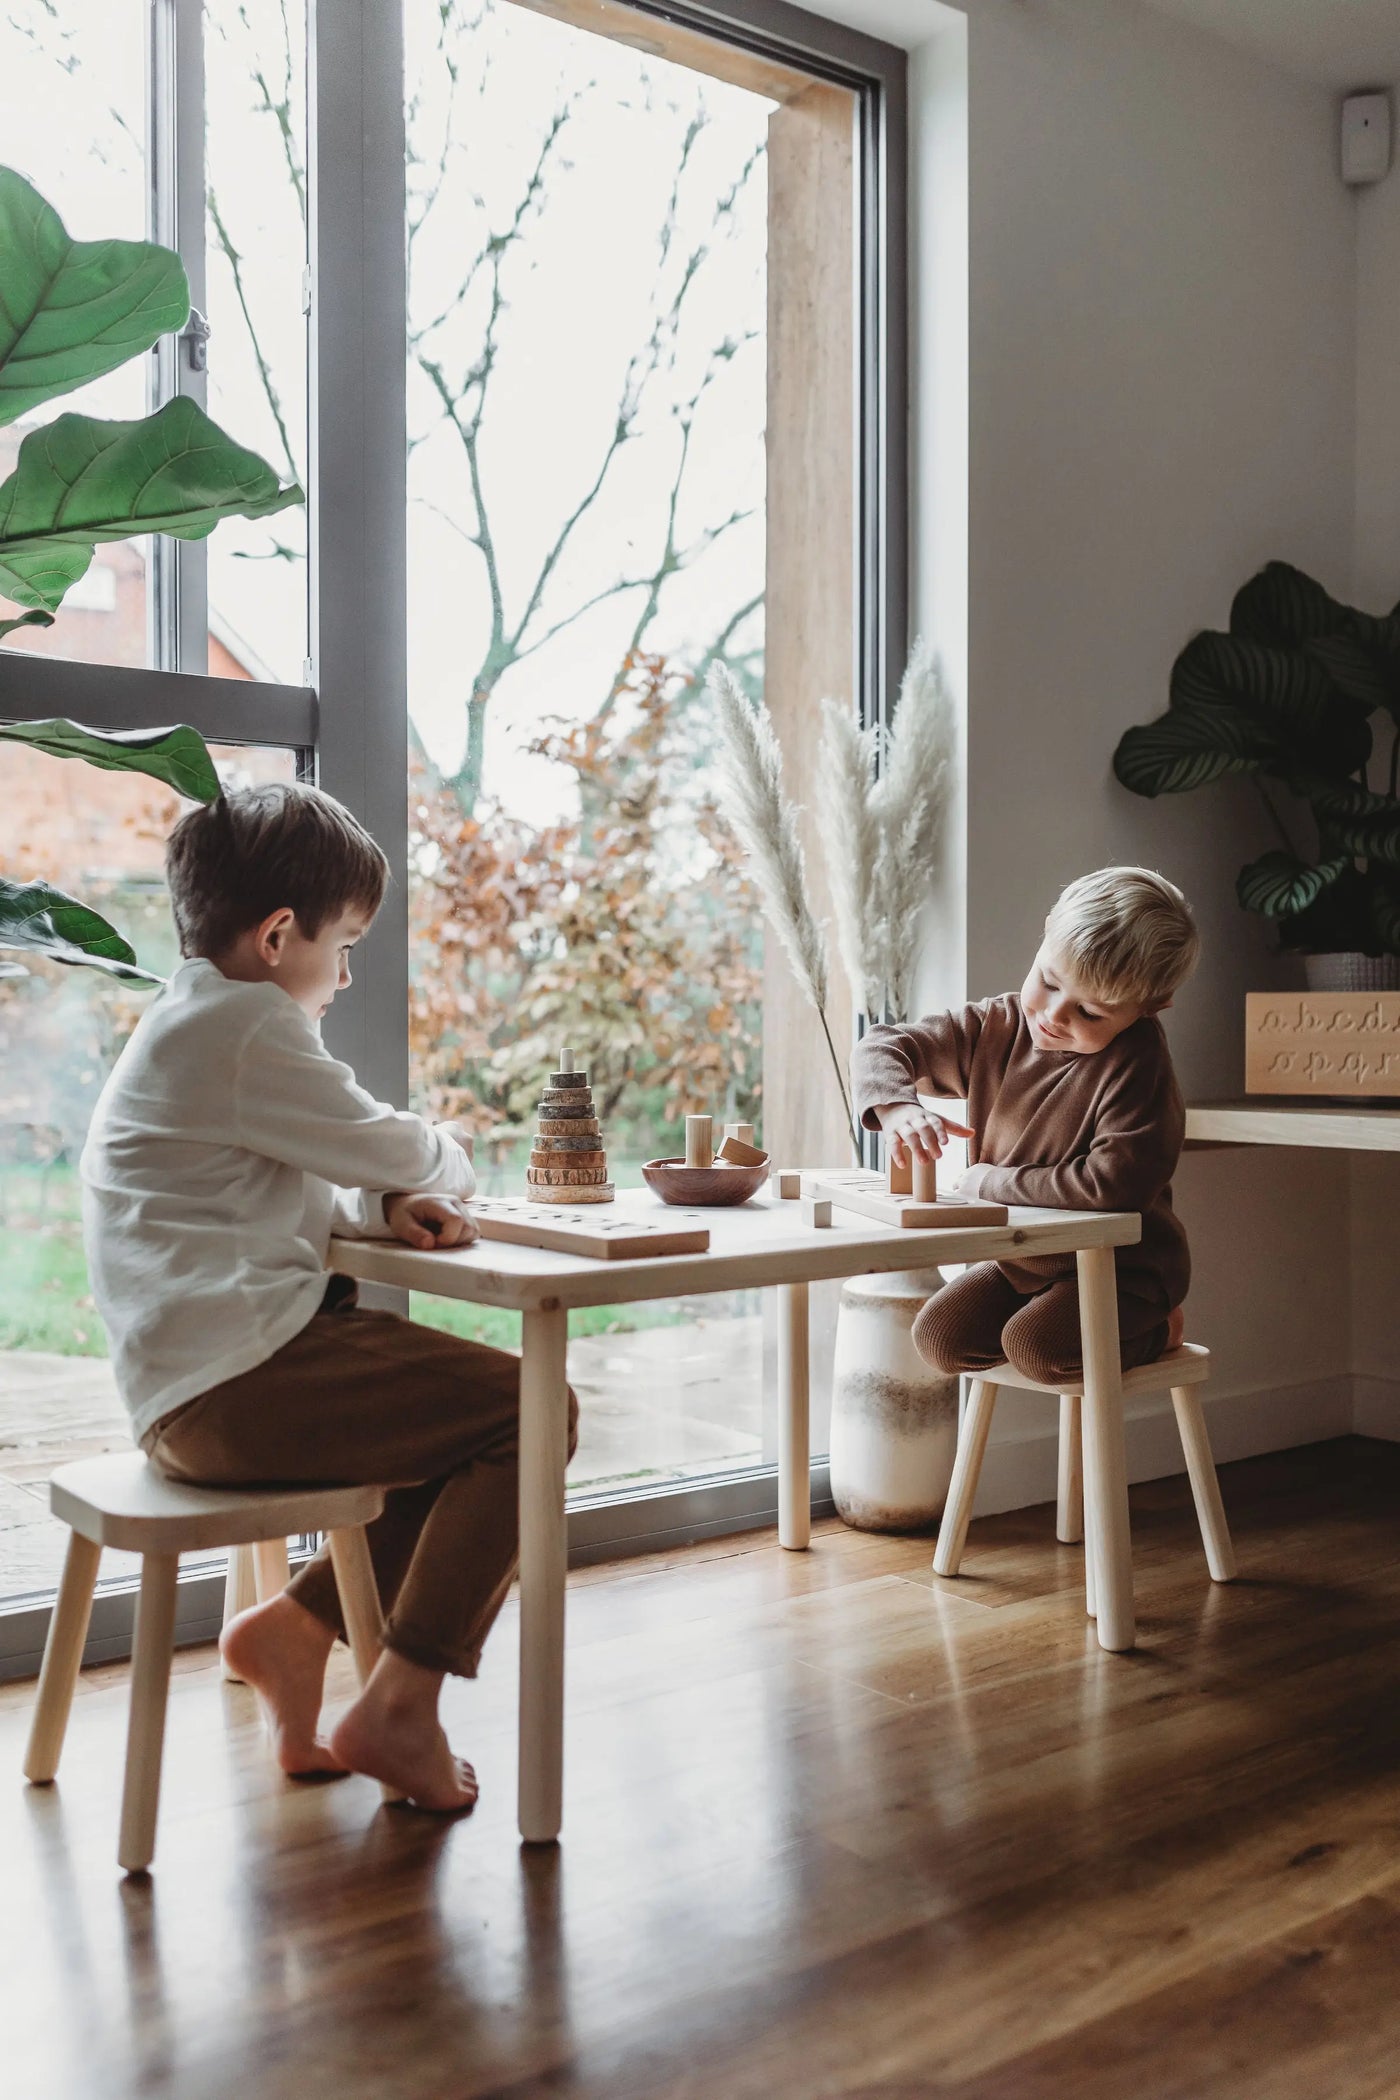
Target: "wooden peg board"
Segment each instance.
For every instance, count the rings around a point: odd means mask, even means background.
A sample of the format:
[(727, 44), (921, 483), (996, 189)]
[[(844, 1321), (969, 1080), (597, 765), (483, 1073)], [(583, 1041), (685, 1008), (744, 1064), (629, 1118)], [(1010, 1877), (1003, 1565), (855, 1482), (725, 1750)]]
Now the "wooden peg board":
[(568, 1212), (567, 1207), (539, 1205), (523, 1199), (491, 1198), (471, 1201), (470, 1211), (484, 1239), (510, 1242), (597, 1259), (651, 1258), (708, 1251), (711, 1238), (707, 1227), (686, 1228), (663, 1223), (652, 1224), (631, 1219), (611, 1221)]
[(921, 1202), (890, 1193), (884, 1176), (868, 1170), (828, 1170), (810, 1184), (811, 1195), (830, 1198), (834, 1205), (896, 1228), (923, 1230), (1005, 1225), (1009, 1220), (1006, 1206), (978, 1199), (964, 1200), (955, 1196), (939, 1196), (934, 1202)]

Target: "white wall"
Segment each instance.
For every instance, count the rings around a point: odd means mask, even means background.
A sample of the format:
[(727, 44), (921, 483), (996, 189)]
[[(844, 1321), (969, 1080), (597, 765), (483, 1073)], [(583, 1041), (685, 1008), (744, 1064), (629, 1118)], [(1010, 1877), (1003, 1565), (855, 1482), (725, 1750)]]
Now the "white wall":
[[(1161, 711), (1173, 656), (1197, 627), (1225, 624), (1232, 591), (1271, 555), (1293, 560), (1345, 595), (1352, 582), (1356, 397), (1355, 204), (1336, 174), (1334, 97), (1122, 0), (977, 0), (967, 9), (967, 402), (969, 455), (965, 936), (966, 990), (975, 997), (1019, 984), (1053, 893), (1075, 874), (1112, 860), (1142, 860), (1171, 874), (1194, 900), (1206, 940), (1204, 965), (1170, 1026), (1188, 1098), (1241, 1091), (1243, 991), (1275, 979), (1261, 929), (1233, 900), (1236, 869), (1270, 840), (1249, 791), (1234, 786), (1152, 804), (1126, 794), (1111, 778), (1111, 752), (1123, 727)], [(1176, 1189), (1197, 1264), (1190, 1327), (1218, 1351), (1214, 1434), (1226, 1455), (1331, 1433), (1350, 1424), (1349, 1166), (1345, 1158), (1231, 1151), (1188, 1156)], [(959, 318), (946, 284), (956, 249), (948, 229), (949, 100), (962, 58), (957, 28), (915, 51), (916, 620), (960, 652), (949, 610), (949, 409), (936, 397), (953, 361), (941, 336)], [(986, 1480), (991, 1507), (1049, 1492), (1050, 1440), (1023, 1409), (1009, 1418)], [(1179, 1461), (1159, 1421), (1134, 1425), (1134, 1471), (1176, 1470)]]

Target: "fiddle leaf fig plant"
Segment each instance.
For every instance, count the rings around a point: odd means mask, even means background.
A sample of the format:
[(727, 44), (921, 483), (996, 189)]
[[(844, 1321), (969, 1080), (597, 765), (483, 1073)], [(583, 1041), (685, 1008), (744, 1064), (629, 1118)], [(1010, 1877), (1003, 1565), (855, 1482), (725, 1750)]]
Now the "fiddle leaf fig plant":
[[(0, 619), (0, 639), (25, 626), (51, 624), (66, 592), (86, 573), (97, 545), (155, 531), (186, 540), (206, 537), (224, 517), (265, 517), (305, 499), (296, 484), (282, 486), (270, 465), (222, 431), (193, 401), (179, 396), (139, 421), (111, 421), (69, 411), (23, 437), (14, 470), (0, 486), (0, 594), (25, 611)], [(6, 424), (147, 352), (162, 335), (184, 328), (190, 313), (188, 281), (178, 254), (150, 242), (73, 240), (55, 209), (16, 170), (0, 167), (0, 424)], [(0, 723), (0, 738), (111, 770), (140, 771), (164, 782), (188, 799), (213, 801), (220, 787), (207, 747), (196, 731), (186, 726), (131, 733), (96, 731), (65, 719)], [(98, 912), (46, 884), (0, 877), (0, 949), (38, 952), (60, 962), (87, 964), (124, 978), (158, 982), (139, 966), (130, 945)], [(0, 961), (0, 976), (23, 974), (22, 964)]]
[(1145, 797), (1192, 790), (1234, 773), (1253, 776), (1280, 844), (1241, 869), (1236, 886), (1240, 904), (1272, 921), (1285, 948), (1400, 955), (1400, 607), (1378, 617), (1341, 604), (1305, 573), (1277, 561), (1269, 564), (1236, 593), (1227, 633), (1203, 632), (1187, 643), (1172, 669), (1168, 710), (1154, 722), (1127, 730), (1115, 751), (1114, 770), (1124, 786)]

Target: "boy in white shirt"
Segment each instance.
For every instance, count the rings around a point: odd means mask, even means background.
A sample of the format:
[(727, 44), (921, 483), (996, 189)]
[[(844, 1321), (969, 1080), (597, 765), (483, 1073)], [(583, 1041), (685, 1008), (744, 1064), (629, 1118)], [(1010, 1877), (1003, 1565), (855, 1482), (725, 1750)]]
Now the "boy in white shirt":
[(369, 1537), (386, 1623), (385, 1647), (365, 1689), (325, 1740), (317, 1733), (326, 1661), (343, 1624), (326, 1549), (296, 1574), (285, 1593), (235, 1618), (221, 1642), (232, 1668), (261, 1694), (279, 1763), (294, 1775), (357, 1770), (384, 1781), (421, 1807), (450, 1813), (472, 1807), (478, 1788), (470, 1766), (452, 1755), (436, 1715), (443, 1674), (475, 1675), (482, 1644), (510, 1584), (516, 1559), (518, 1359), (356, 1304), (353, 1283), (324, 1271), (330, 1235), (398, 1237), (418, 1249), (466, 1244), (478, 1235), (462, 1201), (475, 1185), (460, 1133), (376, 1101), (322, 1045), (318, 1022), (350, 979), (349, 952), (376, 916), (389, 873), (381, 850), (346, 809), (312, 787), (271, 785), (237, 793), (187, 814), (170, 837), (165, 863), (184, 962), (143, 1016), (102, 1091), (81, 1163), (88, 1272), (136, 1439), (168, 1476), (205, 1484), (372, 1483), (392, 1488)]

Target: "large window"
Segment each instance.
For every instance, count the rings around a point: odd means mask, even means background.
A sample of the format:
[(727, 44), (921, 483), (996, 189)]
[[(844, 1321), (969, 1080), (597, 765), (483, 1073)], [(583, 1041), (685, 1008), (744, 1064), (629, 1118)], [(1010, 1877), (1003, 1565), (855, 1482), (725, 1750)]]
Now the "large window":
[[(473, 1119), (487, 1185), (517, 1182), (538, 1088), (559, 1040), (583, 1047), (600, 1094), (615, 1179), (628, 1186), (694, 1107), (758, 1124), (775, 1157), (838, 1157), (841, 1123), (713, 802), (705, 669), (721, 660), (768, 702), (805, 801), (814, 709), (828, 691), (876, 713), (903, 652), (902, 59), (882, 45), (773, 1), (335, 0), (11, 0), (0, 16), (0, 57), (11, 92), (3, 155), (48, 195), (78, 238), (145, 233), (179, 248), (206, 323), (59, 405), (127, 417), (185, 392), (308, 493), (308, 507), (185, 541), (104, 548), (50, 630), (23, 629), (0, 646), (0, 719), (62, 713), (110, 729), (192, 721), (234, 773), (313, 776), (356, 808), (384, 843), (398, 877), (327, 1037), (379, 1094)], [(124, 1438), (75, 1228), (74, 1169), (92, 1100), (146, 995), (42, 965), (0, 993), (0, 1608), (41, 1605), (57, 1566), (42, 1484), (56, 1461)], [(753, 1295), (591, 1314), (572, 1337), (587, 1426), (573, 1485), (592, 1499), (745, 1474), (752, 1508), (771, 1460), (771, 1340)], [(158, 868), (175, 798), (127, 779), (3, 748), (6, 859), (94, 897), (158, 970), (174, 957)], [(509, 1323), (466, 1307), (412, 1310), (509, 1344)], [(0, 1619), (0, 1658), (39, 1647), (41, 1613)], [(210, 1578), (182, 1585), (182, 1619), (207, 1628), (219, 1603)], [(123, 1641), (121, 1567), (94, 1624), (109, 1653)]]

